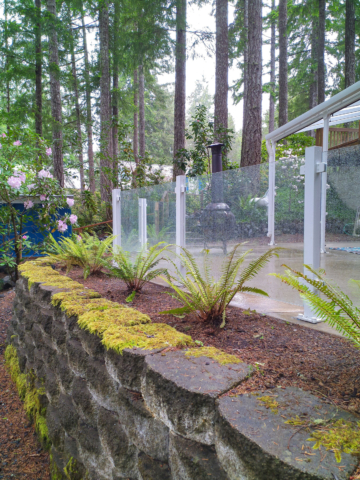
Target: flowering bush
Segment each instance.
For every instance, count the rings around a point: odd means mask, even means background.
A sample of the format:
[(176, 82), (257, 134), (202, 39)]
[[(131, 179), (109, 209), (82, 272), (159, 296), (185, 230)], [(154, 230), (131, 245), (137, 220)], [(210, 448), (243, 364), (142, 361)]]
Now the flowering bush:
[[(69, 225), (75, 224), (77, 220), (77, 215), (60, 215), (59, 210), (73, 206), (74, 200), (66, 197), (64, 190), (49, 171), (52, 151), (50, 147), (46, 146), (43, 140), (30, 131), (14, 131), (7, 134), (1, 133), (0, 155), (0, 265), (6, 265), (10, 268), (15, 267), (17, 277), (17, 266), (21, 262), (24, 251), (35, 251), (41, 248), (42, 240), (36, 245), (30, 241), (26, 231), (28, 225), (33, 224), (44, 240), (49, 233), (57, 230), (61, 233), (65, 232)], [(23, 202), (24, 208), (20, 208)]]

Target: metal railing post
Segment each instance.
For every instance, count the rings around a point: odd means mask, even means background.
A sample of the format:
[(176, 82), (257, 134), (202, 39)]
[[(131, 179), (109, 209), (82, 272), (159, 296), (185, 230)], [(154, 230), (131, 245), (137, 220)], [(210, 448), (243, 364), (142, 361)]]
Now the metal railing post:
[(113, 234), (115, 237), (113, 241), (113, 251), (115, 252), (118, 247), (121, 247), (121, 189), (113, 189), (112, 192), (112, 202), (113, 224)]
[[(327, 171), (325, 170), (321, 176), (321, 253), (326, 253), (326, 245), (325, 241), (326, 233), (326, 203), (327, 181)], [(324, 118), (323, 139), (323, 143), (322, 162), (327, 165), (328, 152), (329, 136), (329, 122), (330, 116), (328, 113)]]
[(275, 160), (276, 146), (276, 142), (270, 141), (269, 139), (266, 143), (269, 156), (269, 167), (268, 190), (268, 196), (269, 202), (267, 212), (268, 210), (268, 229), (269, 245), (275, 245), (275, 193), (276, 195), (275, 186)]
[[(326, 164), (322, 162), (322, 148), (314, 146), (306, 148), (305, 153), (305, 165), (301, 167), (300, 173), (305, 176), (304, 215), (304, 264), (310, 266), (316, 270), (320, 268), (321, 230), (321, 193), (322, 173), (326, 171)], [(316, 317), (314, 312), (308, 304), (304, 303), (304, 315), (299, 315), (299, 319), (312, 323), (317, 323), (322, 321)], [(314, 276), (304, 268), (304, 273), (311, 278)], [(315, 292), (314, 288), (308, 285), (311, 290)]]
[(140, 198), (138, 199), (139, 203), (139, 239), (140, 247), (143, 248), (147, 246), (147, 203), (146, 198)]
[[(181, 175), (176, 177), (176, 190), (175, 188), (176, 196), (176, 252), (178, 255), (182, 252), (181, 248), (186, 246), (186, 175)], [(176, 264), (182, 274), (185, 275), (185, 268), (177, 257)]]

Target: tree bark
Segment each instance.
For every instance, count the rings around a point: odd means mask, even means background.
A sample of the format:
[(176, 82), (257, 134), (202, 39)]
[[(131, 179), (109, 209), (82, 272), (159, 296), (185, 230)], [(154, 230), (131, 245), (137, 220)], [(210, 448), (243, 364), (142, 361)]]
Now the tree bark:
[(108, 3), (105, 1), (100, 4), (99, 18), (100, 40), (100, 69), (101, 73), (100, 84), (100, 171), (100, 187), (101, 199), (107, 204), (107, 217), (111, 219), (111, 203), (112, 183), (111, 179), (112, 173), (112, 147), (111, 124), (110, 78), (109, 51), (109, 18)]
[[(276, 24), (274, 20), (272, 20), (271, 25), (271, 44), (270, 75), (270, 92), (269, 115), (269, 133), (275, 129), (275, 93), (276, 71)], [(275, 4), (275, 0), (272, 0), (272, 14), (274, 14), (276, 9)]]
[(8, 37), (9, 39), (8, 32), (8, 28), (7, 21), (8, 23), (7, 14), (7, 0), (4, 0), (4, 15), (5, 19), (4, 36), (5, 42), (6, 58), (5, 62), (6, 78), (6, 100), (7, 118), (6, 123), (8, 135), (10, 134), (9, 116), (10, 110), (10, 93), (9, 70), (9, 52)]
[(137, 67), (134, 71), (134, 78), (133, 82), (134, 90), (134, 121), (133, 144), (133, 150), (135, 162), (137, 165), (139, 162), (139, 155), (138, 132), (138, 71)]
[(286, 124), (288, 121), (288, 54), (287, 49), (288, 45), (287, 32), (287, 0), (279, 0), (279, 20), (278, 24), (279, 32), (279, 127)]
[(144, 73), (142, 64), (139, 68), (139, 154), (142, 160), (145, 156), (145, 94)]
[(52, 120), (53, 154), (54, 177), (58, 180), (61, 187), (64, 187), (64, 179), (63, 156), (62, 148), (63, 146), (62, 121), (62, 102), (61, 98), (59, 74), (58, 44), (56, 18), (56, 4), (55, 0), (47, 0), (47, 9), (49, 13), (49, 20), (48, 24), (49, 30), (49, 61), (50, 83), (51, 106)]
[(86, 123), (88, 146), (89, 179), (89, 186), (91, 193), (95, 193), (95, 178), (94, 165), (93, 142), (92, 117), (91, 108), (91, 98), (90, 85), (89, 66), (87, 44), (85, 24), (83, 11), (81, 12), (82, 20), (83, 43), (84, 53), (84, 74), (85, 80), (86, 102)]
[[(318, 103), (318, 69), (317, 65), (318, 59), (318, 28), (319, 26), (318, 17), (314, 15), (312, 18), (311, 46), (311, 69), (310, 67), (311, 75), (311, 79), (309, 93), (309, 109), (314, 108)], [(314, 137), (314, 131), (312, 135)]]
[(80, 187), (82, 193), (85, 190), (84, 177), (84, 169), (83, 154), (82, 141), (81, 120), (81, 116), (79, 100), (78, 83), (76, 69), (76, 65), (74, 47), (74, 42), (72, 37), (71, 42), (71, 59), (72, 67), (73, 85), (74, 91), (75, 109), (76, 115), (77, 137), (77, 144), (79, 164), (80, 178)]
[(242, 129), (244, 133), (245, 126), (246, 114), (245, 110), (245, 106), (247, 102), (248, 80), (248, 40), (249, 18), (249, 0), (243, 0), (244, 16), (243, 34), (244, 42), (244, 55), (243, 78), (243, 127)]
[(244, 125), (241, 156), (241, 167), (259, 164), (261, 163), (262, 120), (261, 114), (262, 98), (262, 54), (261, 50), (262, 46), (262, 0), (251, 0), (248, 5), (248, 48), (247, 89), (246, 102), (244, 106)]
[(35, 4), (36, 14), (37, 19), (35, 27), (35, 132), (40, 136), (42, 136), (42, 53), (41, 30), (41, 0), (35, 0)]
[(173, 175), (173, 179), (175, 182), (176, 176), (186, 173), (180, 168), (178, 161), (178, 151), (185, 148), (185, 125), (186, 91), (186, 18), (187, 0), (176, 0), (176, 35), (175, 58), (175, 87), (174, 110), (174, 144)]
[(222, 134), (217, 132), (222, 128), (228, 129), (228, 62), (229, 50), (228, 27), (228, 0), (216, 0), (216, 61), (215, 84), (215, 104), (214, 121), (215, 141), (222, 142)]
[(119, 91), (118, 93), (119, 85), (119, 62), (118, 45), (119, 15), (119, 0), (115, 0), (114, 5), (113, 41), (113, 80), (112, 103), (112, 137), (113, 171), (114, 184), (113, 188), (118, 188), (118, 152), (119, 148), (118, 135), (118, 124), (119, 116), (118, 101)]
[(355, 83), (355, 0), (346, 0), (346, 6), (345, 29), (345, 88), (347, 88)]
[(319, 10), (319, 29), (318, 52), (318, 104), (325, 102), (325, 31), (326, 9), (326, 0), (318, 0)]

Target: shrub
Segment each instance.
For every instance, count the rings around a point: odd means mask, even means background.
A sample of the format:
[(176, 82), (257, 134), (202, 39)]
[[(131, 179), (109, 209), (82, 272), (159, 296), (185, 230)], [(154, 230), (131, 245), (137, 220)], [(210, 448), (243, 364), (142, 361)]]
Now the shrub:
[[(360, 309), (355, 306), (346, 294), (337, 287), (330, 284), (324, 278), (325, 271), (321, 270), (317, 271), (305, 264), (305, 268), (315, 276), (314, 280), (308, 276), (285, 265), (284, 266), (288, 269), (285, 275), (277, 274), (272, 274), (280, 279), (294, 289), (298, 290), (302, 299), (312, 307), (316, 316), (326, 321), (344, 335), (354, 342), (356, 347), (360, 348)], [(321, 298), (318, 294), (311, 291), (304, 281), (323, 294), (328, 300)], [(360, 281), (351, 280), (359, 289), (360, 285)]]
[(111, 276), (119, 278), (125, 282), (128, 288), (132, 292), (125, 301), (132, 301), (136, 294), (141, 291), (146, 282), (153, 280), (156, 277), (163, 274), (168, 278), (168, 273), (166, 268), (156, 268), (159, 262), (165, 258), (159, 256), (168, 248), (168, 246), (162, 247), (165, 242), (161, 242), (149, 248), (151, 249), (147, 252), (144, 247), (136, 256), (134, 261), (131, 262), (130, 253), (120, 248), (114, 253), (111, 261), (108, 260), (103, 262), (104, 266), (109, 270)]
[[(201, 275), (200, 270), (194, 258), (188, 250), (183, 248), (183, 253), (179, 256), (187, 272), (185, 278), (181, 273), (176, 265), (172, 262), (176, 270), (177, 278), (173, 277), (164, 280), (172, 287), (175, 292), (169, 294), (185, 306), (160, 313), (180, 315), (195, 312), (202, 321), (214, 323), (222, 328), (225, 326), (226, 308), (237, 293), (242, 292), (250, 292), (267, 296), (266, 292), (258, 288), (245, 285), (245, 283), (255, 277), (268, 262), (272, 256), (278, 256), (279, 248), (270, 249), (245, 267), (237, 278), (240, 268), (246, 257), (253, 249), (248, 250), (236, 258), (237, 250), (243, 244), (237, 244), (227, 257), (222, 266), (222, 274), (218, 282), (210, 276), (209, 251), (205, 249), (204, 268), (204, 275)], [(184, 285), (185, 290), (179, 288), (171, 279)]]
[(67, 270), (66, 269), (67, 274), (73, 266), (79, 266), (83, 268), (83, 274), (85, 279), (90, 275), (100, 272), (103, 267), (103, 262), (104, 258), (110, 251), (114, 236), (110, 236), (101, 242), (97, 237), (84, 233), (82, 237), (76, 237), (74, 234), (72, 238), (64, 238), (58, 244), (50, 234), (50, 245), (47, 250), (47, 256), (51, 261), (58, 262), (66, 266)]

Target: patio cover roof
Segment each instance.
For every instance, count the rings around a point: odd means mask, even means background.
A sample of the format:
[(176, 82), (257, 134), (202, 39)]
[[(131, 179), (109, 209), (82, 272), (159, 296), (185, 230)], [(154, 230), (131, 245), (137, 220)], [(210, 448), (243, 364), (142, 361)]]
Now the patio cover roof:
[(265, 136), (266, 140), (270, 140), (276, 142), (294, 133), (318, 129), (324, 127), (324, 117), (329, 115), (329, 126), (331, 126), (360, 119), (360, 81), (359, 81), (336, 95), (293, 120)]

